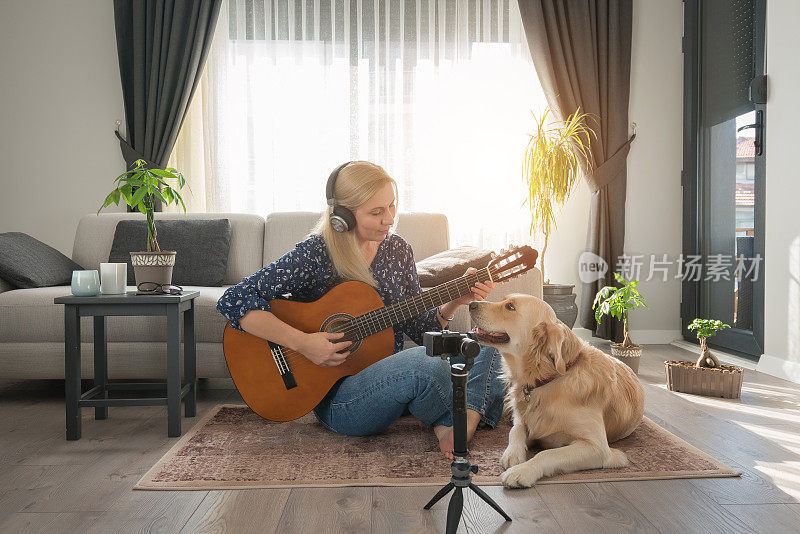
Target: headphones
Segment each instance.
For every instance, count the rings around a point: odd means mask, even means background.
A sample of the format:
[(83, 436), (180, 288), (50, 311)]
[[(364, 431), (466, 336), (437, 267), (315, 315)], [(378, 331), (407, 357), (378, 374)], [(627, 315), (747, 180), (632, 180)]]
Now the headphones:
[(345, 207), (336, 205), (334, 197), (334, 185), (340, 171), (353, 161), (348, 161), (335, 169), (331, 174), (327, 182), (326, 193), (327, 204), (333, 207), (329, 220), (333, 229), (338, 232), (346, 232), (356, 227), (356, 218), (352, 211)]

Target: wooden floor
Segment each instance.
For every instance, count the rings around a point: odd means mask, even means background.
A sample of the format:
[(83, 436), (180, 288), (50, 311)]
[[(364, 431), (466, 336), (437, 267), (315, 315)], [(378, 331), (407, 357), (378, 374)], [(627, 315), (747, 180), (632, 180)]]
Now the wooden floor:
[[(64, 434), (63, 381), (0, 382), (0, 526), (0, 532), (308, 532), (444, 532), (447, 497), (430, 512), (421, 509), (434, 492), (435, 487), (299, 489), (220, 491), (131, 491), (138, 480), (179, 438), (167, 438), (166, 407), (110, 408), (107, 421), (94, 421), (92, 409), (83, 409), (83, 439), (67, 443)], [(663, 359), (689, 359), (689, 352), (669, 345), (646, 346), (639, 375), (646, 387), (646, 415), (670, 431), (743, 472), (742, 478), (541, 485), (529, 490), (510, 490), (489, 486), (484, 488), (515, 520), (510, 524), (471, 494), (467, 497), (460, 532), (729, 532), (800, 532), (800, 386), (747, 370), (741, 400), (715, 399), (669, 392), (664, 385)], [(241, 400), (236, 390), (200, 386), (198, 417), (218, 403)], [(182, 419), (184, 433), (197, 420)]]

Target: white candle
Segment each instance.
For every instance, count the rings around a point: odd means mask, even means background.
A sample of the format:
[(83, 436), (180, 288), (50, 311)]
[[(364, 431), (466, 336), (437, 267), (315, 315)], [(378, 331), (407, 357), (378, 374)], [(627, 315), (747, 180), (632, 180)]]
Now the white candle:
[(127, 276), (127, 263), (101, 263), (101, 294), (124, 294), (126, 290)]

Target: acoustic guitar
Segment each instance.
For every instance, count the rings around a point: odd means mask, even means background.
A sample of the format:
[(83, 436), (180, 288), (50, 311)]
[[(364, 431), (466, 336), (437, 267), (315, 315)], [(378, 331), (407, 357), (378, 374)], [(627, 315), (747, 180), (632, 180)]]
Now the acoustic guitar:
[(305, 415), (317, 405), (340, 378), (353, 375), (393, 353), (394, 341), (393, 326), (471, 292), (470, 288), (478, 281), (501, 282), (519, 275), (535, 266), (538, 252), (527, 245), (495, 256), (487, 267), (440, 285), (404, 300), (385, 306), (376, 290), (368, 284), (358, 281), (346, 281), (336, 285), (314, 302), (299, 302), (276, 298), (269, 302), (271, 312), (281, 320), (304, 332), (344, 332), (344, 336), (335, 342), (352, 341), (346, 349), (352, 352), (343, 363), (337, 366), (318, 366), (301, 354), (251, 334), (237, 330), (227, 323), (223, 338), (223, 349), (229, 372), (244, 401), (254, 412), (271, 421), (290, 421)]

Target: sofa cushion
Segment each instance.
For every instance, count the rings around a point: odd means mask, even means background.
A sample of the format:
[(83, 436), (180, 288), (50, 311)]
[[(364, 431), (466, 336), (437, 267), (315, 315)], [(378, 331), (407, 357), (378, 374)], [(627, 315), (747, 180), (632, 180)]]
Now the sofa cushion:
[[(64, 342), (64, 305), (53, 304), (56, 297), (71, 294), (69, 285), (29, 289), (17, 289), (0, 293), (0, 339), (4, 342)], [(162, 316), (111, 316), (106, 319), (108, 342), (153, 342), (166, 340), (166, 318)], [(185, 291), (199, 290), (200, 294), (195, 300), (195, 329), (197, 342), (221, 342), (227, 320), (216, 309), (217, 302), (228, 286), (216, 287), (184, 286)], [(83, 342), (91, 342), (93, 338), (93, 318), (81, 317), (81, 338)]]
[(20, 232), (8, 232), (0, 234), (0, 277), (16, 287), (21, 288), (33, 288), (71, 284), (72, 271), (84, 268), (57, 250), (27, 234)]
[[(434, 213), (414, 212), (412, 213), (399, 213), (397, 217), (396, 233), (404, 238), (412, 247), (416, 259), (423, 259), (449, 248), (449, 231), (446, 217), (442, 214)], [(293, 248), (297, 242), (303, 241), (319, 219), (321, 212), (273, 212), (266, 216), (264, 239), (264, 266), (268, 265)]]
[[(172, 275), (172, 283), (178, 285), (221, 286), (225, 277), (231, 241), (231, 225), (229, 219), (185, 219), (183, 220), (160, 220), (156, 222), (157, 239), (161, 250), (177, 251), (176, 261)], [(146, 221), (124, 220), (117, 223), (109, 258), (109, 262), (123, 262), (128, 264), (128, 285), (135, 285), (135, 278), (130, 253), (145, 250), (147, 243), (147, 232)]]
[(486, 267), (491, 259), (492, 251), (486, 250), (471, 246), (463, 246), (441, 252), (416, 263), (421, 287), (433, 287), (462, 276), (469, 267), (482, 268)]
[[(232, 232), (227, 270), (223, 285), (239, 283), (243, 278), (251, 275), (263, 266), (264, 218), (258, 215), (242, 213), (212, 213), (154, 212), (156, 224), (163, 220), (190, 220), (220, 218), (226, 218), (230, 221)], [(115, 213), (110, 212), (97, 214), (91, 213), (80, 218), (76, 232), (71, 258), (86, 269), (100, 269), (100, 263), (108, 261), (117, 223), (122, 220), (146, 220), (143, 213)]]

